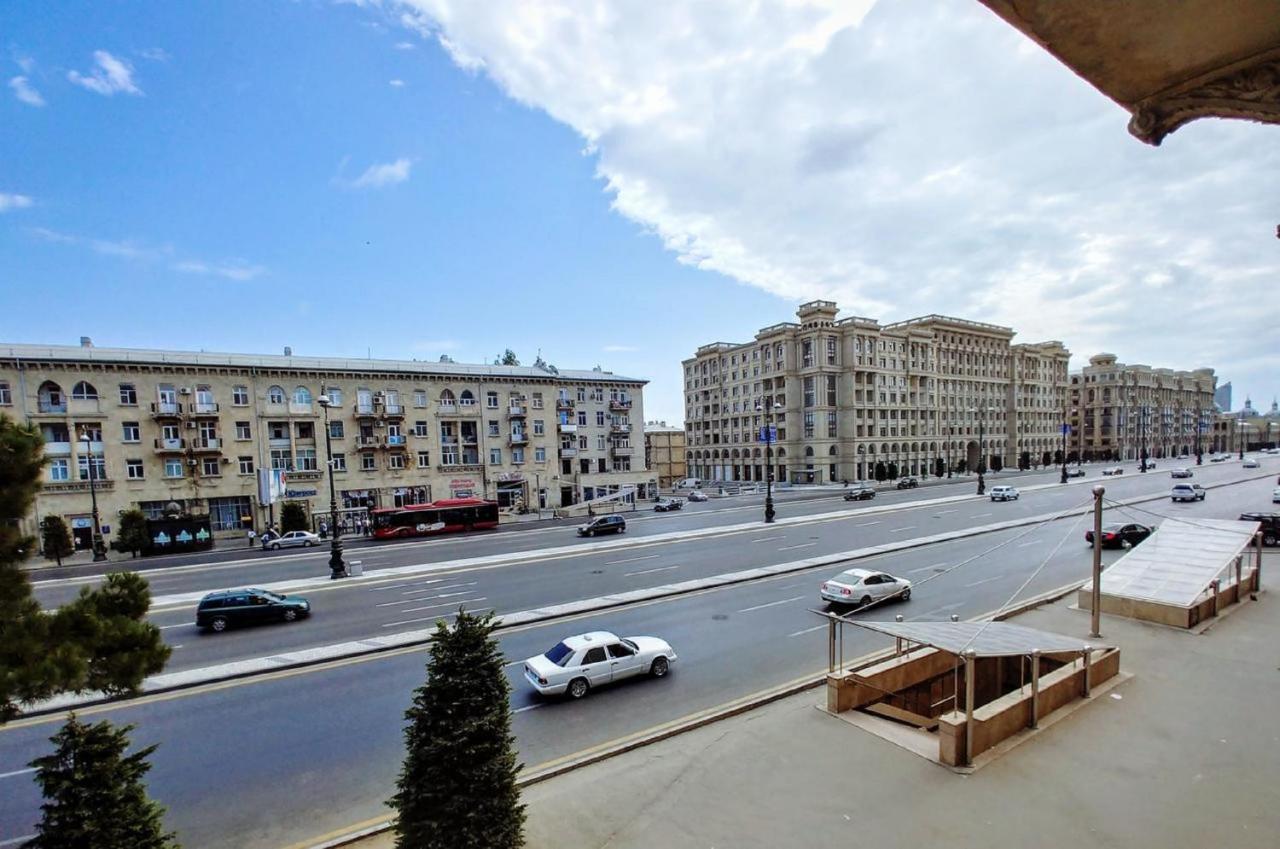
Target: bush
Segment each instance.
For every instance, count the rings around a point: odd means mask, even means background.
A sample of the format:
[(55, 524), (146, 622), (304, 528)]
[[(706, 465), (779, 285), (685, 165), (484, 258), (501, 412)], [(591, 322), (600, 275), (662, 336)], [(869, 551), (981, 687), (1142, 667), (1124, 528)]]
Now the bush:
[(48, 515), (40, 522), (42, 546), (45, 558), (54, 559), (61, 566), (61, 559), (71, 555), (74, 551), (74, 545), (67, 525), (61, 516), (53, 515)]
[(113, 544), (121, 551), (129, 551), (134, 557), (148, 546), (149, 538), (147, 527), (147, 519), (140, 509), (131, 509), (121, 515), (117, 537)]
[(280, 516), (280, 522), (282, 533), (286, 533), (296, 530), (310, 530), (310, 522), (305, 508), (302, 502), (294, 501), (286, 501), (282, 506)]

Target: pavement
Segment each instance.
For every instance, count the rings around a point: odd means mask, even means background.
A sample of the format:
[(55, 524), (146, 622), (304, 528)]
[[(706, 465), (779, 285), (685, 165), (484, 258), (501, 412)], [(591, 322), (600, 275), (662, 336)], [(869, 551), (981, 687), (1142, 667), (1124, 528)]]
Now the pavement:
[[(1264, 562), (1264, 589), (1257, 602), (1245, 602), (1200, 635), (1112, 616), (1103, 617), (1103, 638), (1122, 647), (1122, 669), (1133, 677), (1036, 733), (971, 775), (959, 775), (817, 709), (824, 691), (812, 690), (525, 788), (528, 848), (574, 847), (578, 849), (845, 847), (851, 845), (981, 847), (1213, 846), (1217, 849), (1272, 849), (1280, 843), (1280, 739), (1271, 710), (1280, 698), (1280, 608), (1265, 587), (1280, 558), (1270, 553)], [(1072, 608), (1073, 595), (1013, 618), (1019, 624), (1087, 638), (1089, 614)], [(349, 844), (363, 849), (389, 849), (393, 840), (386, 832)]]

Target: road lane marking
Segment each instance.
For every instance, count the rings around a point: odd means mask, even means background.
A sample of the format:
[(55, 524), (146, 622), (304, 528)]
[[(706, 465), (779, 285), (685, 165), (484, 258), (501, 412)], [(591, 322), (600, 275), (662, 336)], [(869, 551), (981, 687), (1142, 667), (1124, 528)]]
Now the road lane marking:
[(157, 626), (160, 630), (164, 630), (181, 627), (191, 627), (191, 623), (186, 622), (162, 626)]
[(807, 543), (799, 544), (783, 547), (778, 548), (777, 551), (784, 551), (807, 547), (814, 546), (818, 544), (815, 542), (811, 542)]
[(755, 543), (769, 541), (781, 540), (787, 537), (784, 535), (775, 536), (753, 539), (749, 542)]
[(631, 576), (647, 574), (677, 569), (682, 567), (679, 565), (672, 565), (674, 566), (661, 567), (624, 573), (624, 576)]
[(37, 768), (31, 767), (29, 768), (3, 773), (0, 773), (0, 779), (18, 776), (35, 772)]
[(605, 561), (603, 565), (614, 565), (638, 561), (657, 558), (661, 554), (650, 554), (652, 555), (647, 555), (621, 559), (622, 560)]
[[(441, 616), (437, 615), (435, 616), (418, 618), (387, 623), (383, 624), (381, 627), (386, 628), (406, 624), (411, 624), (421, 622), (437, 621)], [(482, 597), (474, 599), (466, 599), (465, 602), (476, 602), (485, 601), (486, 597)], [(451, 602), (442, 606), (451, 606)], [(413, 611), (404, 611), (408, 613)]]
[(988, 513), (976, 514), (969, 518), (980, 518), (989, 517), (994, 514), (989, 512)]
[(509, 668), (515, 666), (523, 665), (525, 663), (524, 659), (510, 662), (504, 664), (504, 668)]
[(436, 586), (418, 590), (411, 590), (403, 592), (402, 595), (411, 595), (439, 591), (437, 590), (455, 589), (461, 587), (474, 586), (479, 582), (473, 581), (472, 582), (460, 583), (442, 586)]
[(970, 583), (964, 585), (965, 588), (970, 588), (979, 586), (984, 584), (1003, 579), (1005, 575), (999, 575), (980, 580)]
[(1018, 544), (1019, 548), (1042, 544), (1041, 541), (1037, 540), (1030, 541)]
[(948, 566), (948, 562), (940, 562), (932, 565), (915, 569), (908, 571), (912, 574), (930, 571)]
[(814, 632), (815, 631), (828, 628), (829, 624), (825, 623), (820, 625), (794, 632), (787, 635), (789, 637), (794, 637)]
[(0, 841), (0, 847), (11, 846), (20, 846), (27, 842), (35, 839), (36, 835), (34, 834), (30, 834), (19, 837)]
[(397, 584), (393, 584), (382, 586), (372, 586), (365, 588), (370, 592), (396, 589), (400, 589), (406, 587), (421, 586), (427, 584), (437, 583), (444, 580), (443, 578), (435, 578), (424, 581), (410, 582)]
[[(435, 596), (424, 598), (406, 600), (401, 602), (391, 603), (392, 604), (417, 603), (426, 600), (451, 598), (461, 596), (469, 595), (471, 590), (453, 593), (446, 593)], [(450, 601), (429, 605), (412, 608), (406, 608), (401, 612), (415, 612), (432, 608), (451, 605), (455, 602)], [(384, 604), (379, 606), (389, 606)]]
[(916, 528), (916, 526), (907, 526), (900, 528), (892, 529), (888, 532), (893, 533), (902, 532), (912, 530)]
[(528, 711), (542, 707), (547, 703), (539, 702), (515, 709), (511, 711), (514, 714), (522, 713)]
[(865, 527), (873, 525), (880, 524), (880, 521), (873, 521), (869, 522), (861, 523), (854, 526), (856, 527)]
[(935, 517), (947, 514), (958, 512), (958, 510), (954, 509), (946, 510), (939, 511), (935, 513)]
[(799, 596), (782, 600), (762, 604), (735, 611), (738, 613), (744, 613), (766, 608), (790, 603), (808, 598), (807, 594), (806, 596)]

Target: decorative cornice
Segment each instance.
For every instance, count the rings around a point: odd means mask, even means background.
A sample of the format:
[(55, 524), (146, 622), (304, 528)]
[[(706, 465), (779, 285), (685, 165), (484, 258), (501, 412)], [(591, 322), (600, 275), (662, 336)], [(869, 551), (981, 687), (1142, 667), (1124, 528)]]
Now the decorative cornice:
[(1202, 77), (1186, 86), (1160, 93), (1136, 104), (1128, 128), (1134, 137), (1157, 147), (1167, 135), (1190, 121), (1205, 117), (1235, 118), (1280, 125), (1280, 59), (1274, 50), (1254, 61), (1234, 65), (1226, 72), (1206, 79)]

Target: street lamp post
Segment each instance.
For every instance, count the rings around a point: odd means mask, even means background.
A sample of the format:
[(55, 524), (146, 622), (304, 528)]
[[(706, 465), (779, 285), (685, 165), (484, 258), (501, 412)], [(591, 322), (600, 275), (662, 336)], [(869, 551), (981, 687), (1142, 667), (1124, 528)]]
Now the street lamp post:
[[(765, 523), (773, 523), (776, 515), (772, 498), (773, 466), (772, 443), (776, 425), (769, 421), (764, 421), (762, 428), (766, 443), (766, 495), (764, 517)], [(771, 408), (774, 412), (783, 409), (783, 405), (775, 402)], [(756, 403), (755, 410), (759, 413), (763, 413), (765, 409), (762, 404)]]
[(1199, 407), (1197, 411), (1195, 444), (1196, 464), (1198, 466), (1202, 465), (1203, 460), (1202, 445), (1202, 434), (1204, 429), (1203, 412)]
[(1067, 469), (1067, 433), (1069, 429), (1069, 425), (1067, 421), (1067, 416), (1065, 406), (1063, 409), (1063, 422), (1061, 428), (1061, 470), (1060, 483), (1065, 484), (1068, 482)]
[(1238, 428), (1240, 436), (1239, 445), (1239, 459), (1244, 460), (1245, 442), (1245, 433), (1247, 426), (1243, 414), (1239, 417)]
[(977, 412), (979, 417), (979, 443), (980, 453), (977, 472), (978, 472), (977, 493), (980, 496), (985, 494), (985, 477), (986, 465), (985, 442), (985, 412), (987, 408), (980, 407), (975, 410), (970, 410)]
[(331, 437), (328, 412), (331, 401), (328, 395), (322, 394), (317, 399), (324, 413), (324, 425), (326, 440), (326, 459), (330, 492), (330, 503), (331, 553), (329, 561), (331, 572), (330, 579), (337, 579), (347, 576), (345, 564), (342, 556), (343, 548), (341, 540), (341, 530), (338, 518)]
[(84, 443), (87, 457), (88, 477), (90, 486), (92, 517), (91, 547), (93, 554), (93, 561), (98, 562), (107, 560), (105, 543), (101, 533), (101, 527), (99, 511), (96, 499), (96, 477), (94, 459), (92, 451), (92, 434), (86, 429), (82, 429), (80, 438)]

